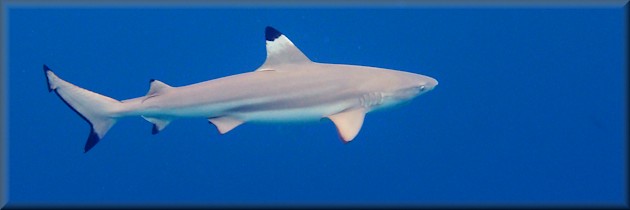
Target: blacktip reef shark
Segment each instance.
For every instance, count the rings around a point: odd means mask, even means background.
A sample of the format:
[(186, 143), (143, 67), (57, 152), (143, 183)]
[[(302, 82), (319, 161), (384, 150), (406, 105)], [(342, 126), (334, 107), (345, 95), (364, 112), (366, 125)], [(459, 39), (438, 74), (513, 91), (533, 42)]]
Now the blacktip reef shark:
[(271, 27), (267, 27), (265, 31), (267, 57), (264, 63), (254, 71), (225, 77), (180, 87), (173, 87), (154, 79), (150, 79), (150, 89), (145, 96), (119, 101), (79, 87), (61, 79), (51, 69), (44, 65), (49, 91), (53, 91), (72, 109), (91, 125), (91, 130), (83, 151), (88, 152), (103, 138), (108, 131), (120, 118), (128, 116), (141, 116), (153, 124), (153, 134), (160, 132), (176, 118), (205, 117), (223, 134), (246, 122), (284, 122), (317, 120), (328, 118), (335, 124), (340, 138), (346, 143), (354, 139), (361, 129), (366, 113), (406, 101), (431, 90), (438, 84), (437, 80), (427, 76), (400, 71), (365, 66), (319, 63), (311, 61), (282, 33)]

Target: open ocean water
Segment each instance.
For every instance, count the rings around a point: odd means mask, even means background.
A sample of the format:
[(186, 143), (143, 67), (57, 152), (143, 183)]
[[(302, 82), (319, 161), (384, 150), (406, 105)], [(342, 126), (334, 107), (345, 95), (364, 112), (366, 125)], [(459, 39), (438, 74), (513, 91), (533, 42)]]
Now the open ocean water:
[[(161, 205), (189, 206), (255, 205), (465, 206), (469, 205), (596, 206), (626, 206), (627, 92), (626, 10), (623, 5), (583, 6), (559, 5), (525, 6), (287, 6), (175, 6), (171, 5), (135, 6), (72, 6), (60, 4), (47, 5), (8, 3), (4, 10), (8, 79), (8, 189), (10, 206)], [(121, 119), (90, 152), (82, 153), (90, 126), (46, 88), (42, 65), (46, 64), (62, 78), (74, 84), (119, 100), (146, 95), (150, 79), (157, 79), (175, 87), (255, 70), (266, 59), (264, 29), (271, 25), (285, 34), (313, 61), (374, 66), (428, 75), (440, 81), (435, 89), (402, 106), (367, 114), (360, 134), (349, 144), (342, 144), (331, 121), (290, 124), (245, 124), (222, 136), (203, 118), (176, 120), (158, 135), (151, 135), (151, 124), (139, 117)]]

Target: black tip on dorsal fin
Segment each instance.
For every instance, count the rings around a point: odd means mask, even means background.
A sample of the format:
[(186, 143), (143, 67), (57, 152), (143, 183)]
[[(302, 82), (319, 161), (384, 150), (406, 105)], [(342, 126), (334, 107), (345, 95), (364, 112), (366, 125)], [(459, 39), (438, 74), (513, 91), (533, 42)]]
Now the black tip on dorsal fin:
[(156, 79), (150, 79), (150, 83), (154, 82)]
[(267, 26), (265, 30), (265, 37), (267, 41), (274, 41), (274, 40), (282, 35), (283, 34), (274, 28), (270, 26)]
[(51, 91), (52, 93), (53, 89), (51, 89), (50, 82), (48, 77), (48, 73), (46, 72), (51, 71), (52, 71), (45, 63), (43, 66), (44, 73), (46, 77), (47, 84), (47, 88), (50, 93)]

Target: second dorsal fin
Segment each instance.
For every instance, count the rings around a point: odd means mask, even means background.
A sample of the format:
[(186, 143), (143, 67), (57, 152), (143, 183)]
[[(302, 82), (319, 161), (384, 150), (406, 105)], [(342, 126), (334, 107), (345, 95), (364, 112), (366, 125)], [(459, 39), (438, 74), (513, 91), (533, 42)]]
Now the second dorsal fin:
[(296, 63), (311, 62), (311, 60), (302, 53), (287, 37), (277, 30), (269, 26), (265, 30), (267, 57), (263, 65), (255, 71), (274, 70), (274, 66), (290, 63)]
[(150, 88), (148, 94), (147, 92), (147, 96), (157, 95), (162, 92), (169, 89), (170, 89), (174, 88), (158, 80), (152, 79), (150, 81)]

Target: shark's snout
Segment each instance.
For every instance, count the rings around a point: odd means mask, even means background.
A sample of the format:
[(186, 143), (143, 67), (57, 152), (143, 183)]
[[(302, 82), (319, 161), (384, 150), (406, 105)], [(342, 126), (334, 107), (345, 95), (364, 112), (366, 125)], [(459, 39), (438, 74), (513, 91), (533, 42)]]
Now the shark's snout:
[(429, 77), (427, 77), (427, 79), (426, 86), (427, 86), (429, 90), (433, 89), (438, 85), (438, 81), (436, 79)]
[(421, 93), (424, 92), (429, 91), (433, 89), (437, 86), (438, 82), (436, 79), (427, 76), (421, 75), (416, 75), (418, 76), (416, 82), (415, 82)]

